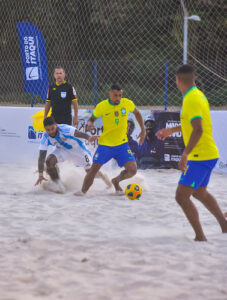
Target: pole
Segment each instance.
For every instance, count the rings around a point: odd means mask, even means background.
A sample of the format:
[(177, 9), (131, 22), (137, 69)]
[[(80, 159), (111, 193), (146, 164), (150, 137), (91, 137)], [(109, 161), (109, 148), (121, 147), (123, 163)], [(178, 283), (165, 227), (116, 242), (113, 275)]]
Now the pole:
[(96, 108), (97, 102), (97, 62), (98, 61), (94, 60), (94, 104)]
[(188, 36), (188, 17), (186, 16), (184, 16), (184, 34), (183, 49), (183, 64), (187, 64), (187, 52)]
[(186, 64), (187, 62), (187, 52), (188, 36), (188, 12), (184, 4), (184, 2), (185, 1), (181, 0), (181, 4), (184, 14), (184, 24), (183, 41), (183, 64)]
[(167, 96), (168, 90), (168, 60), (166, 60), (165, 65), (165, 82), (164, 97), (164, 101), (165, 111), (167, 111), (167, 100), (168, 94)]

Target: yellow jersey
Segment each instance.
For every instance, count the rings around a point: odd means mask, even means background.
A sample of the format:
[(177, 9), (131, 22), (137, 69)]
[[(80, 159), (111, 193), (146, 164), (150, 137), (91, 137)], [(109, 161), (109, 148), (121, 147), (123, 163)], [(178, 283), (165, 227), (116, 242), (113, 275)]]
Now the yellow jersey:
[(217, 159), (219, 156), (218, 150), (216, 144), (213, 139), (212, 132), (212, 126), (210, 113), (208, 100), (204, 94), (195, 86), (188, 90), (184, 96), (180, 119), (181, 121), (181, 127), (184, 143), (186, 147), (188, 143), (193, 130), (191, 123), (193, 119), (198, 118), (202, 118), (202, 124), (203, 132), (201, 137), (196, 145), (188, 156), (188, 160), (199, 161)]
[(127, 136), (127, 124), (128, 116), (129, 112), (134, 112), (135, 108), (135, 104), (130, 100), (126, 98), (121, 98), (121, 102), (117, 105), (113, 105), (110, 101), (110, 99), (104, 100), (99, 103), (96, 107), (93, 112), (93, 116), (97, 119), (97, 118), (102, 117), (103, 125), (103, 131), (99, 139), (99, 144), (109, 146), (117, 146), (127, 142), (128, 141)]

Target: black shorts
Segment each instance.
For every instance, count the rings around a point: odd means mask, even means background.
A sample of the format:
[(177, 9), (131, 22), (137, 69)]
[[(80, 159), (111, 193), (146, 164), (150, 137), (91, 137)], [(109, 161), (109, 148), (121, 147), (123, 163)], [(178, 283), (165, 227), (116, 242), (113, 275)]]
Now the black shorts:
[(63, 115), (52, 115), (52, 118), (53, 116), (57, 124), (63, 124), (72, 125), (72, 116), (70, 115), (65, 116)]

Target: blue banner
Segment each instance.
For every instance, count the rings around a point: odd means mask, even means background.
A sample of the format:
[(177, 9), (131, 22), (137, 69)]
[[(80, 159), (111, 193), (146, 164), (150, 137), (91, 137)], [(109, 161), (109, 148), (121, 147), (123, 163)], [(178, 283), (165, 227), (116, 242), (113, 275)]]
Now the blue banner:
[(31, 23), (27, 22), (18, 22), (17, 25), (19, 37), (20, 49), (24, 80), (24, 90), (26, 93), (37, 94), (45, 101), (47, 96), (48, 86), (48, 75), (47, 62), (45, 42), (43, 35), (37, 27)]

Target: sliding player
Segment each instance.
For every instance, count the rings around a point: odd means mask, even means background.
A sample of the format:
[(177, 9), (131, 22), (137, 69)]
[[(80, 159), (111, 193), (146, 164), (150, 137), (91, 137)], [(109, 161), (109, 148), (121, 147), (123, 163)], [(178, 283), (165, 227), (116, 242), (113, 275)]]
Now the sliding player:
[[(53, 152), (47, 157), (46, 164), (46, 170), (53, 182), (60, 183), (59, 179), (59, 175), (57, 167), (57, 162), (62, 162), (66, 160), (71, 160), (78, 167), (83, 167), (87, 171), (90, 169), (92, 161), (92, 157), (90, 152), (84, 144), (80, 139), (81, 138), (85, 139), (91, 142), (97, 139), (97, 136), (90, 136), (84, 133), (77, 130), (73, 127), (65, 124), (57, 125), (53, 117), (47, 117), (44, 121), (45, 132), (41, 141), (39, 149), (40, 149), (38, 164), (39, 177), (36, 183), (36, 185), (40, 184), (43, 180), (46, 180), (43, 175), (45, 161), (47, 150), (49, 145), (55, 146)], [(96, 176), (102, 178), (109, 187), (111, 186), (111, 182), (108, 180), (107, 176), (99, 172)]]

